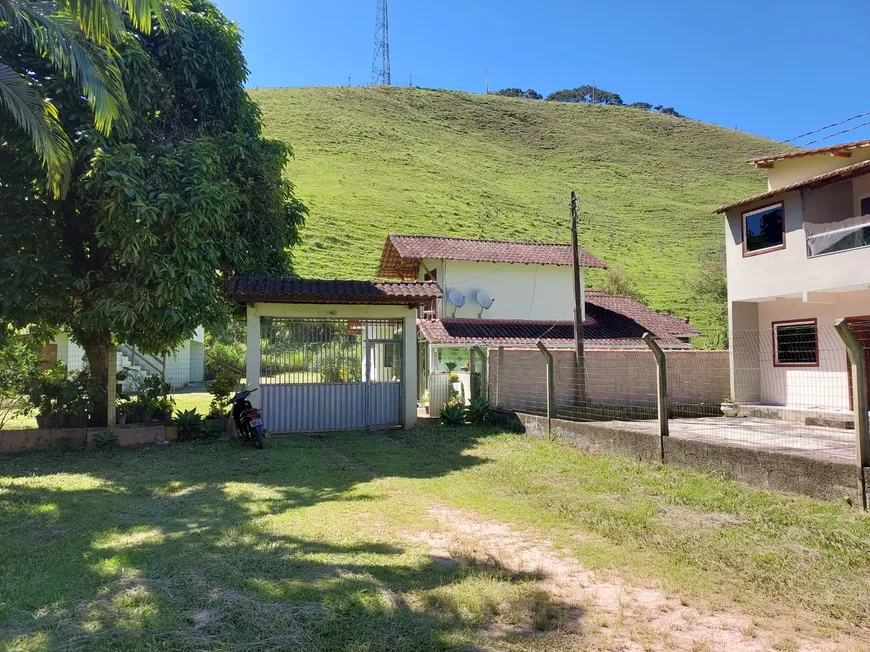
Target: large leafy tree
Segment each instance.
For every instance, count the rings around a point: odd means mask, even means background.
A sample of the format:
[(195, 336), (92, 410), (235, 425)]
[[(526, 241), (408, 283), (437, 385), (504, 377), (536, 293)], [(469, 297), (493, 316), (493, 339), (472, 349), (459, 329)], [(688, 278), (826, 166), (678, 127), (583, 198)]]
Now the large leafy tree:
[[(161, 4), (160, 0), (61, 0), (54, 2), (38, 0), (0, 0), (0, 40), (15, 35), (17, 43), (50, 60), (55, 72), (76, 83), (92, 108), (95, 127), (104, 134), (110, 134), (114, 124), (120, 131), (125, 129), (129, 110), (112, 42), (125, 32), (124, 9), (135, 28), (147, 34), (151, 31), (154, 16), (163, 30), (170, 29), (177, 5)], [(19, 50), (8, 48), (0, 62), (0, 106), (17, 127), (27, 133), (47, 172), (49, 190), (57, 197), (62, 197), (66, 191), (74, 158), (73, 147), (61, 124), (57, 107), (50, 98), (43, 96), (32, 78), (32, 71), (23, 66)]]
[(194, 0), (169, 31), (157, 28), (144, 35), (131, 25), (114, 42), (129, 108), (129, 130), (113, 129), (108, 136), (94, 125), (91, 110), (76, 81), (58, 74), (51, 58), (27, 50), (13, 33), (0, 42), (0, 60), (15, 59), (34, 87), (57, 107), (59, 122), (74, 148), (68, 192), (62, 201), (55, 198), (41, 170), (41, 160), (25, 130), (4, 119), (0, 133), (0, 278), (0, 314), (7, 328), (66, 328), (84, 348), (93, 373), (105, 379), (108, 345), (119, 340), (156, 353), (176, 346), (200, 325), (215, 326), (225, 321), (228, 305), (223, 296), (224, 280), (233, 273), (287, 273), (291, 266), (290, 247), (295, 244), (306, 211), (281, 173), (291, 151), (285, 144), (262, 138), (260, 112), (242, 87), (247, 75), (238, 29), (209, 2)]

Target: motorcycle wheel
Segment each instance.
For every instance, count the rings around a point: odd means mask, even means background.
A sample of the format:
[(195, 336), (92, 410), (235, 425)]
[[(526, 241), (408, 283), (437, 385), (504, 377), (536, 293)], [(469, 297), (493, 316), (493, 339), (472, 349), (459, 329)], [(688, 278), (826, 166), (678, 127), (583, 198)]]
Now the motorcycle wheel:
[(264, 449), (264, 436), (262, 431), (259, 432), (255, 431), (254, 436), (255, 442), (258, 449)]

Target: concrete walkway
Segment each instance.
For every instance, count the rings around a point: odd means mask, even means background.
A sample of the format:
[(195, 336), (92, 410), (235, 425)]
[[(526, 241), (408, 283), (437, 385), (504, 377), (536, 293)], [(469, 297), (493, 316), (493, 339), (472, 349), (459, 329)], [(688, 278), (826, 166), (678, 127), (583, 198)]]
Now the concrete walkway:
[[(675, 437), (731, 446), (800, 456), (832, 462), (854, 464), (856, 460), (855, 430), (804, 425), (775, 419), (708, 417), (691, 419), (673, 419), (669, 420), (670, 436)], [(636, 421), (632, 422), (604, 422), (599, 425), (619, 424), (621, 428), (656, 435), (658, 431), (658, 421)]]

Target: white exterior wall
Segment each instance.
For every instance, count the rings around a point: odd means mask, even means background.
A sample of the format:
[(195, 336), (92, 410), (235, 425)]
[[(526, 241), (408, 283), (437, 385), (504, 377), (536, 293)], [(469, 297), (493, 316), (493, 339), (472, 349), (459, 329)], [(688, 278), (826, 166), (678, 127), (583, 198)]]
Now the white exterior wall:
[[(759, 338), (758, 343), (758, 356), (760, 383), (760, 402), (765, 403), (810, 408), (822, 408), (848, 410), (849, 403), (847, 354), (844, 346), (833, 326), (835, 319), (846, 317), (860, 317), (870, 315), (870, 290), (836, 294), (836, 303), (828, 304), (805, 303), (801, 300), (789, 300), (758, 303)], [(818, 319), (819, 367), (775, 367), (774, 362), (773, 335), (774, 322), (792, 320)]]
[[(203, 341), (204, 337), (203, 328), (199, 326), (192, 340), (187, 340), (171, 354), (167, 354), (166, 359), (165, 378), (174, 388), (182, 388), (187, 386), (192, 382), (202, 382), (204, 374), (204, 354)], [(57, 345), (58, 355), (57, 360), (65, 364), (70, 371), (82, 369), (86, 361), (85, 353), (82, 347), (72, 340), (67, 333), (59, 332), (54, 335), (53, 342)], [(117, 358), (117, 371), (123, 370), (125, 363), (124, 358), (119, 354)], [(145, 374), (149, 374), (153, 371), (148, 367), (143, 370)]]
[[(445, 295), (439, 302), (438, 316), (477, 319), (481, 312), (481, 308), (476, 299), (476, 292), (485, 290), (494, 301), (493, 305), (481, 314), (481, 319), (556, 320), (572, 321), (573, 317), (573, 279), (571, 266), (533, 265), (510, 263), (489, 263), (458, 261), (424, 260), (420, 278), (425, 274), (425, 268), (437, 271), (437, 280)], [(454, 311), (454, 306), (446, 301), (447, 293), (453, 289), (460, 291), (466, 298), (465, 306)], [(581, 284), (584, 278), (581, 272)]]
[[(328, 304), (301, 304), (255, 303), (247, 306), (247, 347), (246, 380), (249, 385), (259, 385), (261, 352), (260, 317), (291, 318), (351, 319), (403, 319), (402, 382), (403, 400), (402, 419), (403, 427), (410, 428), (417, 424), (417, 342), (416, 309), (405, 306), (348, 305)], [(260, 407), (260, 392), (254, 392), (249, 399), (254, 407)]]
[(774, 190), (803, 180), (821, 174), (870, 159), (870, 146), (859, 149), (851, 150), (851, 156), (847, 158), (833, 156), (829, 153), (825, 153), (773, 162), (773, 168), (768, 170), (768, 190)]
[[(783, 194), (785, 226), (785, 248), (744, 257), (742, 213), (775, 203), (777, 198), (729, 211), (726, 220), (726, 254), (729, 301), (747, 301), (771, 299), (778, 297), (800, 298), (804, 292), (848, 290), (855, 290), (870, 286), (870, 247), (861, 248), (808, 258), (803, 223), (803, 201), (800, 191)], [(865, 185), (855, 185), (855, 201), (859, 201)], [(869, 174), (862, 183), (870, 184)]]

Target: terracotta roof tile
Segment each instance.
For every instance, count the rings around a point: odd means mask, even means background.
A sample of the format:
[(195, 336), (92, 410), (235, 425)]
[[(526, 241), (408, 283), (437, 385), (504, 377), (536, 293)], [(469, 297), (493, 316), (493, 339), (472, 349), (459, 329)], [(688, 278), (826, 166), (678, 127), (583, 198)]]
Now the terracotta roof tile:
[[(419, 321), (418, 325), (428, 341), (434, 344), (445, 344), (495, 346), (504, 345), (533, 346), (538, 340), (551, 347), (574, 347), (574, 333), (573, 322), (560, 321), (493, 320), (448, 318), (434, 321)], [(658, 331), (613, 307), (603, 307), (587, 301), (584, 329), (585, 346), (594, 347), (621, 347), (646, 348), (639, 338), (646, 332), (651, 332), (662, 348), (690, 348), (687, 344), (665, 330)], [(662, 320), (657, 326), (661, 329), (676, 326)], [(647, 314), (642, 316), (643, 321), (652, 321)], [(625, 297), (610, 297), (614, 299), (625, 299)]]
[(635, 321), (655, 335), (665, 334), (683, 337), (691, 337), (701, 335), (699, 331), (684, 320), (669, 315), (656, 312), (631, 297), (607, 294), (602, 292), (589, 290), (585, 294), (587, 309), (592, 305), (619, 313)]
[(763, 163), (771, 163), (780, 160), (803, 157), (827, 153), (842, 152), (847, 152), (851, 150), (870, 146), (870, 139), (832, 145), (811, 149), (798, 149), (778, 154), (764, 156), (751, 159), (749, 162), (754, 164)]
[(441, 293), (440, 287), (434, 282), (335, 280), (326, 280), (254, 276), (235, 276), (229, 280), (228, 291), (233, 300), (248, 302), (308, 303), (361, 304), (377, 304), (398, 305), (419, 303), (440, 297)]
[(847, 180), (870, 172), (870, 160), (867, 160), (808, 178), (780, 188), (762, 193), (730, 204), (724, 205), (716, 209), (715, 213), (723, 213), (734, 208), (748, 205), (761, 200), (770, 199), (784, 193), (806, 188), (816, 188)]
[[(572, 262), (571, 248), (570, 244), (516, 242), (492, 240), (410, 235), (391, 235), (387, 238), (382, 254), (378, 275), (383, 277), (404, 278), (416, 278), (419, 273), (419, 261), (426, 258), (463, 261), (571, 266)], [(581, 248), (580, 253), (580, 264), (585, 267), (606, 268), (605, 264)]]

